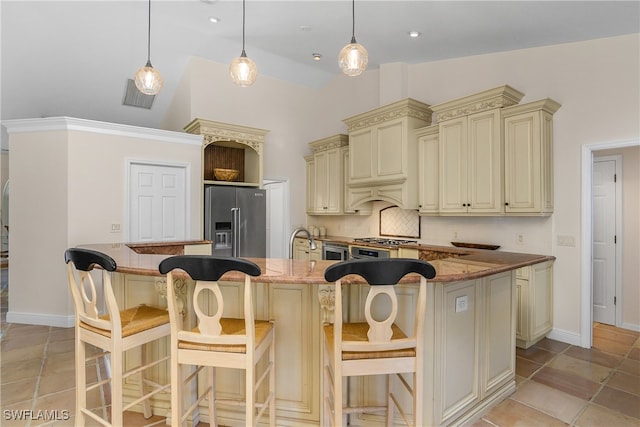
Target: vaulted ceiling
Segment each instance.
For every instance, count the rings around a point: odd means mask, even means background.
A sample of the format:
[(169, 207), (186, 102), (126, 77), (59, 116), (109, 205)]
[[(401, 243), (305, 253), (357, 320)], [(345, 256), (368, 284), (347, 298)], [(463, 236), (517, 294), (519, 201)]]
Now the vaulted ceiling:
[[(144, 0), (110, 1), (3, 0), (0, 4), (1, 24), (1, 116), (2, 120), (63, 115), (158, 128), (190, 57), (197, 56), (225, 64), (240, 54), (242, 47), (242, 2), (238, 0), (153, 0), (151, 4), (151, 61), (164, 77), (165, 85), (150, 110), (122, 105), (126, 82), (147, 59), (148, 2)], [(445, 1), (357, 0), (355, 4), (355, 36), (369, 51), (369, 70), (393, 62), (416, 63), (607, 37), (640, 32), (640, 1)], [(352, 2), (347, 0), (295, 1), (247, 0), (246, 5), (246, 53), (258, 64), (259, 76), (267, 76), (318, 88), (340, 73), (337, 63), (338, 51), (352, 39)], [(420, 31), (420, 38), (409, 38), (408, 31)], [(320, 62), (312, 60), (314, 52), (322, 55)], [(209, 17), (218, 18), (218, 23), (211, 23)]]

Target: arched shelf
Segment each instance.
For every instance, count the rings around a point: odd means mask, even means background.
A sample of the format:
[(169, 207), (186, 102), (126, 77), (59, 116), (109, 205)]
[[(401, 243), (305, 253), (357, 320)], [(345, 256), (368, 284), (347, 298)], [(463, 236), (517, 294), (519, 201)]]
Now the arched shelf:
[[(262, 187), (263, 173), (263, 148), (265, 135), (270, 131), (266, 130), (196, 118), (189, 123), (184, 129), (187, 133), (203, 135), (202, 160), (203, 180), (204, 184)], [(234, 169), (239, 171), (238, 178), (233, 181), (218, 181), (214, 175), (214, 168)]]

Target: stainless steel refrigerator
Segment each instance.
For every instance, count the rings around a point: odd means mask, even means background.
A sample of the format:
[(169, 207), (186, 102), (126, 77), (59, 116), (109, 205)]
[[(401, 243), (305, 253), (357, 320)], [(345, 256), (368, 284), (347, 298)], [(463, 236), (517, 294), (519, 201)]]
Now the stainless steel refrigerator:
[(204, 235), (205, 239), (213, 241), (213, 254), (217, 256), (238, 257), (255, 257), (262, 258), (266, 257), (266, 190), (250, 188), (218, 186), (207, 186), (205, 190), (205, 212)]

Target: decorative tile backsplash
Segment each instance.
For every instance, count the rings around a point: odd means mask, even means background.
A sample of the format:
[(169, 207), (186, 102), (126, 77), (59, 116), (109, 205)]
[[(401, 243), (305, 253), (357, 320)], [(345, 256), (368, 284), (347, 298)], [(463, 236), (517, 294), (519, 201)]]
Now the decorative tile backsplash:
[(409, 238), (420, 238), (420, 218), (416, 210), (405, 210), (395, 206), (380, 209), (380, 236), (408, 237)]

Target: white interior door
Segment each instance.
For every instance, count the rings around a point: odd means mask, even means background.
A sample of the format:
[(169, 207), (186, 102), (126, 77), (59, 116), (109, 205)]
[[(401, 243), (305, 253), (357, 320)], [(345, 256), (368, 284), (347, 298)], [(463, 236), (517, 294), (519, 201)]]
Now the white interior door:
[(593, 205), (592, 264), (593, 296), (593, 320), (597, 322), (615, 325), (616, 321), (616, 210), (616, 173), (617, 169), (616, 160), (610, 157), (594, 159), (593, 168)]
[(150, 241), (178, 241), (187, 239), (187, 197), (186, 166), (177, 166), (131, 162), (129, 166), (129, 241), (135, 242)]

